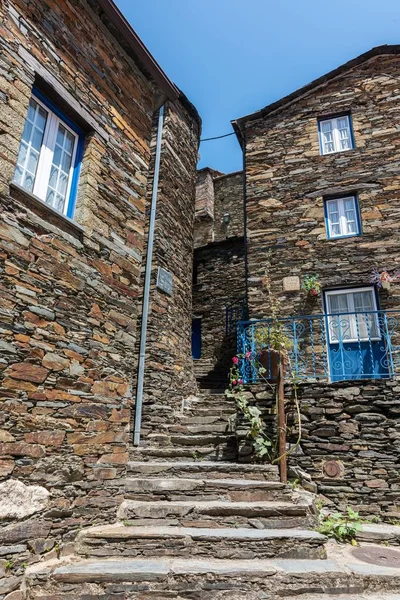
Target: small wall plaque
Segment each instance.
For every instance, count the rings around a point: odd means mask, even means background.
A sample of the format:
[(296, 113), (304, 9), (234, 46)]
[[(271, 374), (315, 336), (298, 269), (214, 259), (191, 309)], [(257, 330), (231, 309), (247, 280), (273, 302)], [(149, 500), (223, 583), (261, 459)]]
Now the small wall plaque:
[(290, 292), (299, 291), (300, 289), (300, 278), (297, 276), (290, 276), (288, 277), (284, 277), (282, 281), (283, 283), (283, 291), (286, 292)]
[(156, 282), (157, 287), (166, 293), (171, 296), (173, 295), (173, 275), (168, 271), (162, 267), (158, 267), (157, 280), (157, 284)]

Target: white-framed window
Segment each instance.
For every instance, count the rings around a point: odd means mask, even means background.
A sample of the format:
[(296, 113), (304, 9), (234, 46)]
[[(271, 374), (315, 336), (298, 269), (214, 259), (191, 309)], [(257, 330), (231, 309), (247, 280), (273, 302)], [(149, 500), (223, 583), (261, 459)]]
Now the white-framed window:
[(356, 196), (346, 196), (348, 197), (337, 198), (325, 200), (326, 215), (326, 219), (328, 238), (333, 238), (357, 235), (361, 232), (360, 231), (358, 204)]
[(328, 334), (330, 343), (355, 342), (371, 341), (380, 339), (379, 324), (377, 312), (376, 298), (374, 288), (370, 287), (347, 290), (337, 290), (325, 292), (326, 308), (328, 316)]
[(30, 100), (27, 117), (20, 145), (17, 163), (14, 175), (14, 181), (61, 213), (67, 214), (76, 159), (79, 137), (76, 132), (43, 102), (33, 95)]
[(338, 117), (319, 121), (319, 129), (321, 153), (322, 155), (349, 150), (353, 148), (353, 143), (351, 131), (350, 118), (349, 114)]

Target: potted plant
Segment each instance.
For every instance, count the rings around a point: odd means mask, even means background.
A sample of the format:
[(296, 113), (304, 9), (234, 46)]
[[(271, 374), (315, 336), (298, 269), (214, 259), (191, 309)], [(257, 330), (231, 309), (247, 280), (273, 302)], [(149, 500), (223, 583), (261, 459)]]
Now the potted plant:
[(284, 331), (283, 323), (276, 318), (274, 318), (267, 324), (257, 327), (254, 336), (258, 361), (264, 371), (266, 380), (273, 384), (278, 379), (279, 367), (282, 361), (285, 365), (287, 361), (287, 352), (291, 349), (293, 345), (291, 341)]
[(311, 296), (317, 296), (320, 294), (321, 288), (321, 284), (319, 280), (319, 276), (315, 274), (314, 275), (310, 274), (311, 275), (307, 274), (304, 279), (303, 281), (302, 288), (307, 291), (307, 293)]
[(386, 290), (390, 290), (390, 284), (394, 281), (399, 277), (399, 271), (395, 272), (392, 274), (386, 269), (380, 271), (376, 268), (371, 272), (370, 282), (378, 287)]

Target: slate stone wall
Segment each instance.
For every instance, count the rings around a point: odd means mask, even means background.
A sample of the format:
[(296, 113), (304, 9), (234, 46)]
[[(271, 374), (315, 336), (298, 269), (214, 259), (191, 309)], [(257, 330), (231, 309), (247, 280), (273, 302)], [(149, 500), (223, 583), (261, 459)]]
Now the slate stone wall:
[[(372, 268), (395, 270), (400, 266), (400, 218), (398, 202), (400, 188), (399, 135), (400, 109), (399, 103), (400, 81), (397, 75), (400, 61), (397, 55), (382, 55), (344, 72), (340, 76), (292, 103), (282, 107), (271, 115), (246, 123), (246, 161), (249, 306), (251, 318), (266, 315), (269, 306), (262, 288), (266, 253), (271, 248), (273, 289), (282, 300), (282, 311), (285, 316), (322, 311), (321, 299), (308, 306), (304, 292), (283, 293), (282, 278), (294, 275), (303, 280), (307, 273), (318, 273), (323, 286), (368, 285)], [(330, 195), (344, 195), (358, 193), (362, 225), (362, 236), (328, 240), (324, 221), (323, 198)], [(353, 150), (320, 156), (317, 117), (351, 112), (355, 143)], [(397, 283), (390, 297), (382, 296), (382, 308), (398, 307), (400, 302), (400, 287)]]
[[(149, 432), (159, 432), (163, 424), (173, 421), (173, 410), (181, 407), (182, 400), (196, 391), (191, 353), (192, 277), (192, 261), (194, 225), (196, 168), (201, 126), (201, 121), (195, 109), (182, 94), (180, 101), (173, 104), (167, 103), (165, 112), (156, 218), (149, 319), (146, 354), (143, 417), (143, 442)], [(166, 269), (172, 276), (172, 296), (158, 288), (156, 284), (158, 267)], [(147, 207), (150, 211), (151, 189), (148, 188)], [(148, 443), (153, 443), (150, 436)]]
[[(209, 169), (203, 169), (198, 173), (195, 233), (195, 243), (194, 262), (196, 275), (193, 287), (193, 315), (202, 318), (202, 357), (194, 361), (198, 381), (211, 384), (220, 380), (226, 380), (232, 356), (236, 350), (236, 336), (226, 335), (226, 307), (244, 297), (245, 293), (245, 284), (243, 222), (243, 173), (239, 172), (226, 175), (222, 175)], [(208, 206), (208, 218), (200, 218), (206, 205)], [(228, 217), (224, 223), (224, 214)]]
[[(22, 501), (28, 506), (35, 493), (43, 499), (17, 519), (3, 503), (7, 495), (1, 487), (0, 500), (3, 527), (0, 533), (0, 595), (18, 587), (24, 563), (31, 564), (49, 552), (59, 553), (83, 526), (114, 520), (117, 507), (123, 499), (123, 480), (131, 446), (131, 428), (137, 336), (147, 219), (146, 210), (155, 92), (152, 85), (118, 44), (86, 2), (67, 3), (42, 1), (1, 3), (0, 20), (0, 298), (0, 481), (10, 480), (24, 484)], [(189, 340), (191, 261), (182, 258), (191, 254), (194, 201), (195, 160), (198, 144), (199, 124), (183, 100), (167, 108), (159, 219), (163, 226), (157, 228), (156, 263), (173, 269), (175, 290), (173, 313), (161, 293), (157, 296), (150, 319), (150, 332), (154, 332), (168, 313), (171, 320), (151, 365), (158, 369), (164, 360), (169, 378), (187, 368)], [(42, 84), (20, 51), (28, 51), (92, 117), (87, 133), (74, 223), (52, 212), (44, 204), (11, 185), (33, 83)], [(5, 569), (10, 560), (13, 568)]]
[(193, 315), (202, 318), (202, 358), (194, 361), (198, 378), (221, 378), (226, 379), (231, 363), (231, 359), (236, 351), (236, 340), (234, 336), (226, 334), (226, 307), (231, 303), (243, 298), (245, 293), (244, 254), (244, 247), (243, 238), (235, 238), (222, 242), (195, 249), (194, 258), (197, 268), (197, 282), (193, 288)]
[[(394, 380), (370, 380), (351, 382), (298, 384), (298, 396), (302, 418), (302, 430), (300, 447), (289, 459), (289, 468), (293, 476), (301, 480), (301, 470), (310, 476), (328, 505), (336, 506), (343, 511), (350, 504), (366, 516), (379, 515), (385, 519), (399, 519), (400, 483), (399, 465), (400, 461), (400, 439), (398, 418), (400, 410), (400, 379)], [(274, 421), (274, 394), (262, 385), (250, 388), (248, 396), (263, 412), (268, 427), (272, 430)], [(289, 429), (289, 441), (294, 444), (298, 436), (297, 420), (295, 416), (294, 395), (291, 386), (287, 385), (285, 389)], [(331, 461), (335, 462), (333, 471), (328, 468)], [(242, 460), (248, 460), (249, 456), (242, 452)]]

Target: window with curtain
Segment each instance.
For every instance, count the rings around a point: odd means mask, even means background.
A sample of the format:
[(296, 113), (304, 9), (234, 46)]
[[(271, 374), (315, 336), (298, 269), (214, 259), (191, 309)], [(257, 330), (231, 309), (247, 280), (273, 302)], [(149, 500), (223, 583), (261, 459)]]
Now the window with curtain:
[(33, 95), (29, 103), (28, 113), (23, 132), (14, 177), (14, 181), (28, 191), (59, 212), (72, 218), (80, 164), (83, 139), (79, 129), (67, 118), (63, 119), (60, 111), (52, 110), (49, 103)]
[(356, 196), (349, 196), (347, 197), (325, 200), (325, 209), (328, 238), (333, 238), (360, 235), (360, 228), (358, 204)]
[(319, 121), (319, 129), (321, 153), (324, 155), (349, 150), (354, 147), (351, 132), (350, 115), (345, 115), (343, 116)]
[(380, 338), (378, 321), (376, 300), (373, 288), (362, 288), (351, 290), (340, 290), (330, 291), (325, 293), (328, 321), (329, 339), (330, 343), (349, 342), (359, 342), (376, 339)]

